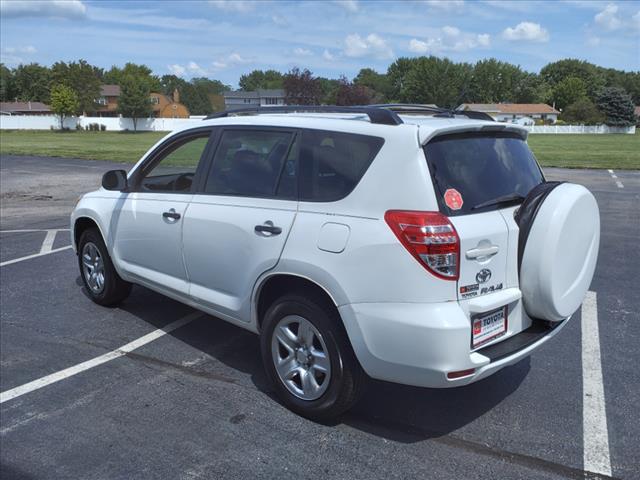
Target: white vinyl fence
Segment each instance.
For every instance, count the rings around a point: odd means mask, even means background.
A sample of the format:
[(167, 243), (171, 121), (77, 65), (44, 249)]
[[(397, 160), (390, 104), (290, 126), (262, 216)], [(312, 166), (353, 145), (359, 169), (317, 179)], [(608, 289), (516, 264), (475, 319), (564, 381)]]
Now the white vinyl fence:
[[(0, 129), (7, 130), (47, 130), (60, 128), (60, 121), (58, 117), (53, 115), (45, 115), (41, 116), (29, 115), (2, 115), (0, 118)], [(112, 117), (89, 117), (79, 116), (65, 119), (64, 126), (74, 130), (78, 124), (84, 129), (87, 125), (94, 124), (105, 125), (107, 131), (112, 131), (133, 130), (133, 120), (130, 118)], [(198, 124), (202, 121), (202, 117), (197, 118), (182, 119), (164, 118), (150, 118), (137, 120), (137, 130), (152, 131), (171, 131)]]
[(635, 134), (636, 128), (635, 126), (625, 127), (615, 127), (604, 125), (535, 125), (533, 126), (526, 126), (530, 134)]
[[(636, 127), (611, 127), (604, 125), (589, 126), (581, 125), (537, 125), (524, 127), (532, 134), (635, 134)], [(13, 130), (41, 130), (60, 129), (60, 124), (58, 117), (51, 115), (42, 116), (30, 115), (1, 115), (0, 120), (0, 129)], [(106, 130), (111, 131), (133, 130), (133, 122), (131, 118), (111, 117), (87, 117), (81, 116), (65, 119), (64, 126), (74, 130), (78, 124), (84, 129), (88, 125), (97, 123), (106, 126)], [(204, 118), (200, 117), (185, 119), (157, 118), (137, 119), (137, 130), (146, 131), (171, 131), (198, 124)]]

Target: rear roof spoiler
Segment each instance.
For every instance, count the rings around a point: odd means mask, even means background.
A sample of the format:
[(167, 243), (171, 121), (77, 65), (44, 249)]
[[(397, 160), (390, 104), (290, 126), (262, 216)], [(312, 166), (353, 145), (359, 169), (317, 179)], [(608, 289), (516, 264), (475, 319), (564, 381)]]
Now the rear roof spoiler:
[(515, 134), (519, 136), (526, 141), (529, 133), (527, 129), (521, 126), (514, 124), (505, 124), (497, 122), (493, 124), (476, 125), (472, 124), (464, 125), (454, 125), (436, 129), (432, 129), (424, 125), (419, 126), (418, 136), (420, 144), (424, 145), (437, 136), (468, 132), (507, 132)]

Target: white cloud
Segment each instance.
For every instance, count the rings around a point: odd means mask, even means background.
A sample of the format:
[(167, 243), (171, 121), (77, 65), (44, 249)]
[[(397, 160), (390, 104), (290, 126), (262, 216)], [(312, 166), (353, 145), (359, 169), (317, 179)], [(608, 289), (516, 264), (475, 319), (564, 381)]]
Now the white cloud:
[(614, 4), (608, 4), (604, 9), (595, 15), (594, 19), (596, 23), (600, 26), (608, 30), (615, 30), (621, 27), (623, 22), (617, 14), (618, 12), (618, 6)]
[(249, 12), (253, 10), (256, 2), (245, 0), (209, 0), (209, 3), (215, 7), (221, 10), (229, 12), (245, 13)]
[(195, 62), (194, 61), (190, 61), (187, 66), (187, 68), (189, 72), (195, 75), (206, 76), (207, 72)]
[(241, 56), (238, 52), (234, 52), (224, 57), (212, 62), (213, 69), (220, 70), (230, 67), (241, 64), (245, 64), (250, 62), (253, 60)]
[(414, 38), (409, 43), (408, 49), (412, 52), (422, 54), (428, 53), (437, 54), (445, 52), (460, 52), (470, 50), (476, 48), (482, 48), (490, 46), (490, 34), (478, 34), (463, 32), (455, 27), (446, 26), (441, 29), (443, 35), (422, 40)]
[(461, 9), (464, 5), (464, 0), (426, 0), (425, 2), (428, 6), (436, 9), (445, 10), (456, 10)]
[(37, 52), (36, 48), (30, 45), (27, 46), (17, 47), (6, 47), (1, 50), (4, 51), (2, 52), (11, 54), (20, 53), (33, 54)]
[(513, 28), (509, 27), (504, 30), (502, 36), (506, 39), (512, 41), (516, 41), (520, 40), (536, 42), (547, 42), (549, 39), (549, 32), (538, 23), (528, 22), (522, 22)]
[(325, 49), (322, 55), (323, 59), (327, 61), (333, 61), (335, 57), (334, 56), (333, 54), (326, 49)]
[(640, 29), (640, 9), (636, 14), (632, 16), (632, 22), (634, 27), (638, 29)]
[(311, 50), (299, 47), (298, 47), (293, 50), (294, 55), (299, 56), (311, 56), (312, 54)]
[(290, 24), (289, 23), (286, 18), (280, 15), (274, 14), (270, 17), (273, 22), (273, 23), (279, 26), (287, 26)]
[(42, 0), (0, 0), (0, 14), (5, 18), (28, 17), (70, 18), (72, 19), (85, 17), (86, 13), (86, 7), (81, 0), (50, 0), (46, 1)]
[(599, 37), (593, 36), (588, 38), (586, 43), (590, 46), (595, 47), (600, 45), (601, 40)]
[(409, 51), (416, 53), (422, 54), (426, 53), (431, 49), (431, 45), (428, 43), (414, 38), (414, 39), (410, 40), (409, 45)]
[(453, 36), (451, 37), (459, 36), (461, 32), (458, 28), (450, 26), (444, 26), (442, 29), (443, 33), (448, 36)]
[(354, 13), (358, 11), (359, 7), (357, 0), (334, 0), (333, 3), (340, 6), (346, 10), (352, 13)]
[(357, 34), (351, 34), (346, 36), (344, 43), (345, 43), (344, 54), (349, 57), (373, 57), (381, 59), (388, 59), (393, 57), (394, 55), (393, 51), (383, 38), (376, 34), (373, 33), (364, 38)]
[(232, 64), (246, 63), (251, 61), (243, 57), (238, 53), (234, 52), (235, 53), (231, 53), (228, 57), (229, 62), (234, 63)]
[(185, 74), (186, 70), (185, 67), (182, 66), (178, 64), (167, 65), (168, 70), (174, 75), (181, 77)]

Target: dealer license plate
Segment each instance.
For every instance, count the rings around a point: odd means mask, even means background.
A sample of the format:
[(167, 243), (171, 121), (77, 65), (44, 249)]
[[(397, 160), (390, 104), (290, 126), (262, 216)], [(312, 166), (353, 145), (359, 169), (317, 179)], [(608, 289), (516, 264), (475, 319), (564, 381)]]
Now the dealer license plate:
[(493, 311), (472, 317), (472, 348), (476, 348), (496, 338), (505, 334), (507, 330), (507, 307), (505, 306)]

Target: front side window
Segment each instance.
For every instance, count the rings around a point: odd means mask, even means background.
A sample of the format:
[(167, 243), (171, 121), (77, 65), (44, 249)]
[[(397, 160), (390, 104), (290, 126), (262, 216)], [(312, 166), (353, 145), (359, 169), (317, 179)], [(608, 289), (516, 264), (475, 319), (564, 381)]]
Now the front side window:
[(161, 155), (160, 160), (155, 160), (152, 168), (144, 173), (140, 182), (140, 190), (150, 192), (166, 192), (187, 193), (191, 191), (195, 173), (209, 139), (209, 131), (179, 140), (167, 148)]
[[(289, 177), (294, 173), (287, 171), (283, 172), (288, 156), (293, 133), (281, 131), (249, 130), (225, 130), (221, 137), (205, 187), (206, 194), (234, 195), (258, 197), (276, 197), (280, 178), (283, 174), (289, 184)], [(287, 193), (281, 196), (287, 196), (291, 192), (287, 189)]]
[(326, 202), (339, 200), (349, 194), (358, 183), (381, 148), (384, 142), (382, 138), (363, 135), (317, 130), (305, 130), (302, 136), (302, 142), (299, 155), (300, 185), (300, 200)]

